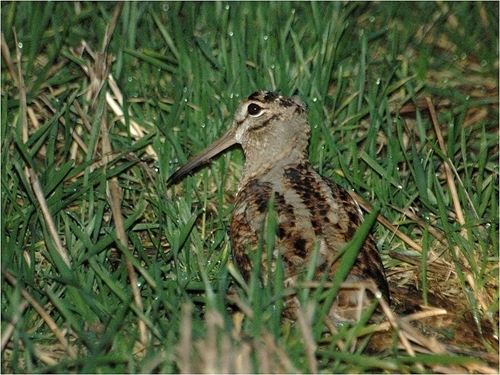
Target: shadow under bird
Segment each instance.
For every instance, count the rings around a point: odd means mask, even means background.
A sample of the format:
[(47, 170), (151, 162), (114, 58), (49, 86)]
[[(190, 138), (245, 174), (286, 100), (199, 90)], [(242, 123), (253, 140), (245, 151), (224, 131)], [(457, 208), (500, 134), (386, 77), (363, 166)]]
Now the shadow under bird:
[[(245, 155), (245, 165), (236, 197), (230, 231), (233, 260), (245, 279), (249, 280), (253, 269), (251, 251), (257, 251), (266, 223), (270, 200), (277, 218), (276, 238), (271, 263), (267, 260), (268, 252), (262, 251), (262, 272), (264, 283), (269, 271), (274, 272), (277, 258), (281, 258), (284, 267), (285, 287), (294, 286), (308, 267), (315, 251), (317, 251), (314, 279), (319, 281), (326, 272), (328, 280), (332, 281), (340, 262), (336, 257), (351, 239), (364, 219), (359, 206), (344, 188), (318, 174), (309, 162), (308, 149), (310, 129), (304, 104), (298, 97), (287, 98), (271, 91), (256, 91), (240, 104), (235, 114), (233, 126), (216, 141), (182, 167), (169, 178), (168, 184), (176, 183), (191, 171), (234, 144), (241, 144)], [(373, 279), (384, 297), (389, 301), (389, 290), (383, 266), (373, 236), (369, 233), (345, 282), (360, 283), (367, 279)], [(356, 321), (359, 317), (360, 306), (367, 305), (366, 297), (351, 289), (340, 289), (328, 316), (336, 322)], [(283, 314), (293, 319), (298, 305), (296, 297), (290, 297)]]

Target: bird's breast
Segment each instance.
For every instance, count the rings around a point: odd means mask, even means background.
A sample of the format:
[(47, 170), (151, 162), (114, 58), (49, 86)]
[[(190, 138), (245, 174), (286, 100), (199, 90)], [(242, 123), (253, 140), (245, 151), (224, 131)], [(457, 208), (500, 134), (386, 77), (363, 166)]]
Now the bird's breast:
[[(275, 230), (276, 238), (273, 256), (281, 258), (289, 275), (298, 273), (308, 264), (319, 241), (323, 241), (317, 261), (317, 266), (326, 263), (329, 257), (334, 255), (346, 242), (346, 229), (343, 225), (340, 204), (336, 199), (335, 193), (322, 177), (306, 164), (284, 166), (279, 173), (273, 172), (248, 180), (241, 186), (236, 199), (231, 227), (231, 237), (235, 261), (245, 275), (252, 268), (250, 252), (258, 248), (260, 238), (268, 230)], [(271, 209), (276, 216), (278, 221), (275, 228), (267, 228), (267, 216)], [(262, 257), (267, 260), (265, 253)]]

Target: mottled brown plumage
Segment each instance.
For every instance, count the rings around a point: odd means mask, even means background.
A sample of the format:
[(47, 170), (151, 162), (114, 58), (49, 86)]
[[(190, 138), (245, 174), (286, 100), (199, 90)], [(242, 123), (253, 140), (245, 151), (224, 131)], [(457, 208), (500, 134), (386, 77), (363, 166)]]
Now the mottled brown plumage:
[[(302, 273), (308, 266), (316, 246), (319, 246), (315, 277), (319, 280), (324, 273), (329, 273), (329, 279), (333, 278), (340, 261), (330, 262), (350, 240), (363, 221), (362, 214), (357, 204), (344, 188), (318, 174), (310, 164), (307, 151), (310, 134), (310, 127), (303, 103), (297, 98), (289, 99), (270, 91), (257, 91), (241, 103), (236, 112), (233, 127), (204, 151), (181, 168), (170, 178), (169, 183), (175, 182), (195, 168), (235, 143), (241, 144), (246, 161), (236, 199), (230, 231), (234, 261), (244, 277), (249, 279), (253, 268), (250, 253), (258, 248), (259, 239), (265, 231), (270, 200), (277, 217), (277, 232), (272, 262), (267, 262), (267, 251), (263, 251), (262, 272), (264, 283), (269, 270), (273, 273), (277, 257), (283, 259), (286, 286), (293, 286)], [(374, 280), (385, 297), (389, 300), (389, 291), (382, 263), (371, 233), (366, 239), (355, 263), (346, 281), (357, 282), (369, 278)], [(366, 303), (357, 291), (346, 289), (340, 291), (329, 315), (337, 322), (356, 320), (359, 305)], [(298, 302), (292, 297), (288, 302), (287, 314), (292, 316)], [(268, 263), (273, 269), (268, 270)]]

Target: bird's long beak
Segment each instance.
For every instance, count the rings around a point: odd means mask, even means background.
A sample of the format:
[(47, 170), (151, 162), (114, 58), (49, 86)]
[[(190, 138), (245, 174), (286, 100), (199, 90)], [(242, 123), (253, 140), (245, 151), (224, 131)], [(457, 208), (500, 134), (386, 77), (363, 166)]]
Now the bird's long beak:
[(190, 160), (173, 174), (167, 181), (167, 185), (173, 184), (179, 181), (187, 174), (196, 168), (205, 163), (218, 154), (236, 143), (235, 133), (234, 126), (228, 130), (228, 131), (199, 154)]

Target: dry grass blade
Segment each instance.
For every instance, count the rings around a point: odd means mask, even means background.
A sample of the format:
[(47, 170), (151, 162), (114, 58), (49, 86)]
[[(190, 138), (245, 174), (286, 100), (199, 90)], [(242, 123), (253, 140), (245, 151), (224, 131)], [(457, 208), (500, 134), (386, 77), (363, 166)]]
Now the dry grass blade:
[(402, 209), (398, 207), (391, 205), (389, 205), (391, 208), (399, 212), (415, 222), (422, 228), (427, 228), (430, 234), (431, 234), (439, 241), (444, 244), (446, 244), (446, 237), (441, 233), (434, 227), (429, 225), (423, 220), (408, 209)]
[[(278, 358), (280, 363), (276, 364), (281, 368), (283, 365), (283, 367), (287, 373), (299, 373), (287, 355), (276, 343), (272, 335), (263, 327), (262, 328), (261, 335), (263, 339), (268, 350), (266, 357), (267, 359), (273, 352)], [(253, 320), (254, 315), (252, 309), (242, 301), (237, 294), (230, 296), (231, 303), (232, 301), (241, 311), (244, 315)]]
[(21, 83), (19, 82), (19, 78), (14, 67), (14, 65), (12, 61), (9, 49), (7, 43), (6, 43), (4, 34), (2, 31), (1, 36), (1, 52), (8, 69), (9, 72), (14, 81), (17, 86), (17, 87), (21, 87)]
[[(31, 295), (25, 288), (21, 288), (21, 292), (26, 301), (35, 309), (40, 316), (46, 323), (49, 328), (54, 334), (62, 346), (64, 350), (68, 353), (71, 358), (76, 358), (76, 353), (74, 349), (68, 342), (54, 320), (52, 318), (38, 302)], [(6, 271), (5, 274), (6, 279), (14, 286), (17, 284), (17, 280), (10, 272)]]
[[(108, 92), (106, 95), (106, 100), (108, 104), (120, 121), (125, 125), (127, 125), (124, 114), (123, 107), (123, 95), (118, 85), (112, 75), (113, 74), (108, 74), (108, 84), (115, 98)], [(131, 117), (128, 121), (130, 126), (129, 130), (131, 135), (135, 137), (136, 139), (140, 139), (145, 136), (148, 132), (135, 121)], [(146, 153), (155, 160), (159, 160), (156, 152), (152, 146), (148, 145), (146, 148)], [(129, 115), (132, 115), (131, 111), (129, 110)]]
[(318, 367), (316, 357), (315, 355), (317, 347), (311, 329), (311, 324), (314, 312), (314, 304), (308, 304), (305, 309), (300, 308), (297, 312), (297, 320), (304, 340), (309, 368), (310, 373), (318, 373)]
[[(122, 194), (119, 186), (117, 177), (115, 176), (108, 181), (107, 191), (114, 222), (116, 227), (117, 237), (120, 243), (124, 248), (128, 248), (128, 239), (124, 227), (123, 217), (121, 209), (121, 198)], [(131, 262), (128, 258), (124, 257), (135, 302), (138, 308), (141, 312), (144, 311), (136, 274), (133, 266)], [(104, 161), (106, 164), (108, 156), (112, 152), (111, 145), (108, 134), (107, 117), (106, 107), (104, 107), (101, 120), (102, 147), (104, 155)], [(148, 340), (148, 337), (146, 325), (142, 319), (139, 320), (140, 339), (141, 343), (146, 344)]]
[[(108, 181), (107, 190), (110, 205), (116, 229), (118, 239), (120, 243), (124, 248), (128, 248), (128, 239), (124, 227), (123, 217), (121, 209), (121, 199), (122, 193), (118, 183), (118, 178), (115, 176)], [(124, 257), (135, 302), (138, 308), (142, 312), (143, 310), (143, 306), (136, 275), (133, 264), (128, 258)], [(106, 161), (107, 156), (111, 150), (110, 142), (108, 136), (108, 131), (106, 121), (106, 111), (104, 106), (104, 111), (101, 123), (102, 135), (103, 151), (105, 155), (104, 160)], [(139, 321), (140, 339), (141, 343), (146, 344), (148, 340), (147, 329), (144, 322), (141, 318)]]
[[(422, 252), (422, 247), (419, 245), (406, 235), (400, 231), (388, 220), (384, 216), (379, 213), (376, 219), (413, 249), (419, 252)], [(373, 207), (357, 193), (352, 191), (348, 191), (349, 193), (363, 209), (369, 213), (373, 212)]]
[[(394, 314), (387, 303), (384, 298), (379, 298), (379, 302), (382, 309), (392, 327), (396, 330), (401, 343), (410, 356), (413, 357), (415, 356), (415, 351), (411, 345), (404, 331), (400, 330), (398, 322)], [(374, 282), (370, 280), (366, 280), (366, 287), (376, 296), (381, 296), (381, 293)], [(424, 372), (424, 368), (421, 363), (417, 363), (416, 365), (420, 372)]]
[[(380, 302), (381, 307), (388, 319), (388, 323), (396, 330), (403, 346), (411, 356), (415, 356), (415, 352), (425, 350), (437, 355), (448, 355), (453, 354), (447, 347), (439, 342), (433, 337), (428, 337), (409, 324), (410, 320), (423, 319), (433, 316), (446, 314), (446, 310), (435, 309), (401, 318), (396, 315), (390, 308), (385, 300), (382, 298)], [(446, 373), (463, 373), (465, 369), (472, 369), (481, 368), (489, 373), (491, 369), (484, 365), (476, 363), (469, 363), (463, 367), (456, 365), (449, 365), (445, 366), (437, 365), (434, 366), (434, 371)], [(375, 283), (370, 280), (366, 286), (370, 291), (376, 295), (380, 293)], [(421, 364), (416, 364), (422, 372), (424, 369)], [(409, 341), (416, 343), (418, 346), (414, 348)]]
[[(97, 54), (93, 54), (91, 50), (87, 47), (90, 55), (94, 57), (94, 65), (82, 66), (83, 70), (87, 73), (91, 80), (88, 94), (92, 96), (95, 104), (100, 93), (109, 74), (110, 66), (112, 59), (105, 52)], [(119, 186), (117, 177), (115, 176), (108, 181), (107, 188), (107, 194), (115, 226), (120, 248), (128, 248), (128, 238), (125, 231), (123, 217), (121, 207), (121, 200), (122, 194)], [(110, 162), (109, 158), (112, 153), (112, 150), (107, 123), (107, 112), (106, 107), (103, 107), (103, 113), (96, 114), (96, 118), (101, 118), (101, 135), (103, 157), (103, 161), (106, 166)], [(134, 300), (139, 310), (143, 312), (143, 305), (137, 280), (137, 276), (132, 262), (126, 257), (124, 257)], [(106, 35), (103, 42), (102, 50), (106, 51), (107, 47), (116, 24), (116, 20), (119, 15), (123, 4), (119, 3), (115, 9), (113, 21), (107, 28)], [(140, 342), (145, 345), (148, 341), (148, 335), (145, 322), (139, 317)], [(110, 95), (106, 91), (104, 95)]]
[(180, 370), (180, 372), (186, 374), (191, 373), (190, 360), (192, 337), (191, 333), (192, 331), (192, 312), (193, 308), (191, 304), (184, 304), (182, 310), (182, 322), (180, 334), (180, 341), (177, 349), (178, 357), (178, 363)]
[[(444, 162), (444, 166), (449, 188), (451, 193), (455, 210), (457, 217), (458, 222), (463, 226), (465, 223), (465, 218), (461, 207), (460, 202), (457, 191), (450, 165), (452, 164), (448, 157)], [(439, 145), (443, 155), (447, 155), (446, 146), (441, 131), (439, 123), (437, 117), (436, 111), (431, 99), (427, 97), (426, 98), (434, 127), (435, 132), (438, 140)], [(462, 235), (467, 239), (467, 233), (465, 229), (462, 229)]]
[(28, 171), (30, 181), (34, 192), (40, 205), (40, 207), (53, 241), (56, 249), (64, 262), (68, 267), (71, 267), (70, 260), (66, 250), (61, 241), (58, 233), (53, 219), (51, 215), (37, 175), (31, 168), (27, 168), (27, 173)]
[[(71, 268), (69, 256), (66, 249), (63, 245), (48, 206), (38, 177), (33, 169), (28, 166), (25, 166), (25, 172), (40, 206), (41, 211), (47, 225), (52, 240), (57, 251), (66, 265)], [(20, 112), (22, 120), (22, 126), (23, 142), (28, 142), (28, 119), (27, 108), (26, 91), (23, 77), (21, 69), (21, 53), (19, 50), (19, 44), (17, 40), (17, 35), (14, 29), (14, 37), (16, 44), (16, 51), (18, 71), (17, 72), (17, 80), (19, 84), (20, 108)]]
[(105, 34), (103, 41), (101, 53), (104, 55), (105, 54), (107, 50), (113, 34), (116, 27), (116, 25), (120, 15), (123, 8), (123, 1), (119, 1), (116, 6), (111, 20), (106, 29)]
[(2, 331), (0, 351), (3, 352), (6, 346), (9, 341), (14, 330), (19, 320), (26, 308), (29, 304), (27, 300), (23, 300), (19, 305), (15, 313), (12, 317), (10, 322), (8, 324)]
[[(468, 239), (468, 235), (467, 230), (464, 226), (466, 222), (460, 203), (454, 177), (455, 175), (460, 183), (461, 182), (459, 176), (450, 159), (446, 158), (444, 161), (444, 167), (446, 176), (458, 222), (462, 226), (461, 231), (461, 235), (466, 239)], [(427, 98), (428, 105), (436, 135), (438, 139), (439, 145), (443, 155), (446, 155), (446, 147), (440, 128), (435, 109), (430, 98)], [(490, 304), (484, 298), (483, 294), (479, 291), (474, 278), (471, 272), (467, 270), (464, 270), (466, 279), (472, 289), (482, 308), (486, 311)], [(455, 245), (455, 253), (459, 259), (464, 259), (463, 255)], [(472, 210), (477, 217), (473, 204), (471, 204)], [(466, 194), (467, 198), (470, 203), (470, 197)]]

